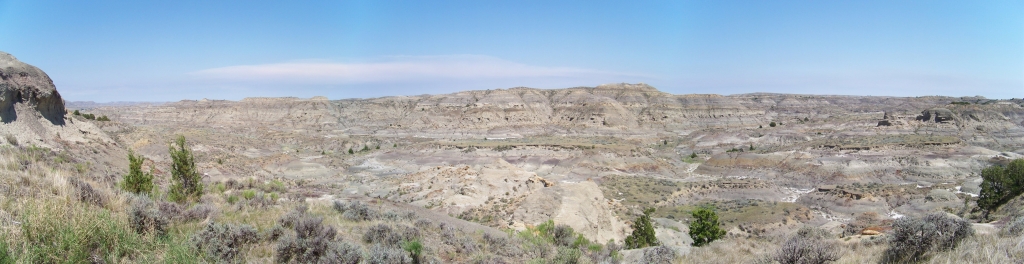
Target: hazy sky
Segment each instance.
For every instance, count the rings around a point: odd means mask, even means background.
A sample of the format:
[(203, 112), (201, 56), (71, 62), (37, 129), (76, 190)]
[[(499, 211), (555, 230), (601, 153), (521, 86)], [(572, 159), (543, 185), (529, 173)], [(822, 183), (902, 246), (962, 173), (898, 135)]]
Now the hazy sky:
[(732, 94), (754, 92), (912, 96), (935, 95), (1024, 98), (1024, 1), (615, 1), (509, 1), (505, 4), (484, 1), (80, 1), (0, 0), (0, 49), (47, 72), (67, 101), (175, 101), (183, 99), (238, 99), (255, 96), (326, 96), (332, 99), (420, 94), (516, 87), (559, 88), (619, 82), (645, 82), (667, 92)]

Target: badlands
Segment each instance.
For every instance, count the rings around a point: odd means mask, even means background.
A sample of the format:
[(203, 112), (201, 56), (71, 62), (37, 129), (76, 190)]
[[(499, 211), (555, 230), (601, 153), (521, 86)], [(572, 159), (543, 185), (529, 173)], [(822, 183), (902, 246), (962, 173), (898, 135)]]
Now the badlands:
[[(263, 240), (225, 249), (238, 254), (219, 259), (193, 238), (216, 224), (245, 224), (261, 233), (286, 227), (288, 215), (315, 215), (337, 229), (338, 238), (370, 264), (381, 250), (369, 234), (382, 225), (424, 242), (412, 261), (499, 263), (599, 263), (664, 261), (677, 262), (720, 262), (751, 261), (772, 254), (787, 237), (803, 227), (818, 227), (844, 246), (838, 262), (877, 262), (893, 220), (944, 212), (974, 221), (978, 234), (993, 233), (1018, 215), (1014, 209), (987, 214), (974, 205), (980, 191), (982, 169), (1024, 157), (1024, 100), (934, 96), (896, 97), (754, 93), (734, 95), (664, 93), (647, 84), (611, 84), (561, 89), (518, 88), (466, 91), (451, 94), (332, 100), (325, 98), (247, 98), (240, 101), (192, 100), (164, 103), (107, 104), (87, 102), (63, 102), (49, 78), (41, 71), (0, 52), (2, 145), (8, 158), (0, 189), (26, 197), (82, 193), (80, 184), (101, 190), (108, 204), (92, 206), (128, 216), (134, 200), (117, 186), (128, 171), (128, 151), (144, 157), (143, 168), (154, 174), (156, 214), (170, 215), (171, 242), (157, 242), (136, 254), (94, 247), (84, 254), (92, 260), (140, 262), (174, 260), (175, 254), (200, 256), (201, 261), (280, 262), (284, 240)], [(160, 202), (171, 182), (172, 159), (167, 147), (178, 135), (186, 137), (206, 191), (195, 206)], [(727, 236), (705, 247), (692, 247), (688, 229), (695, 207), (713, 205)], [(566, 246), (537, 247), (529, 238), (552, 225), (567, 226), (592, 245), (565, 262)], [(620, 246), (645, 208), (653, 208), (654, 231), (662, 247), (626, 250)], [(17, 226), (31, 217), (15, 199), (3, 199), (3, 221), (7, 241), (31, 235)], [(57, 172), (53, 194), (30, 195), (37, 173)], [(171, 216), (200, 208), (208, 211), (192, 221)], [(97, 121), (72, 112), (108, 117), (110, 121)], [(1020, 257), (1024, 250), (1019, 247), (1004, 258)], [(350, 217), (361, 210), (377, 217)]]

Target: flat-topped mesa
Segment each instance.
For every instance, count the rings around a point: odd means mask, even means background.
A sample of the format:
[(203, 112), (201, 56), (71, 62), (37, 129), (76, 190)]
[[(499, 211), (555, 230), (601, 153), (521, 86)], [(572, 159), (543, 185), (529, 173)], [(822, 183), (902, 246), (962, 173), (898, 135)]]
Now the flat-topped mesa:
[(54, 125), (64, 125), (64, 117), (66, 113), (63, 100), (57, 91), (52, 81), (47, 74), (38, 68), (20, 61), (10, 54), (0, 51), (0, 120), (4, 123), (10, 123), (17, 120), (19, 114), (16, 108), (16, 104), (24, 104), (35, 110)]
[(296, 97), (246, 97), (241, 100), (241, 102), (251, 103), (266, 102), (292, 102), (301, 100), (300, 98)]

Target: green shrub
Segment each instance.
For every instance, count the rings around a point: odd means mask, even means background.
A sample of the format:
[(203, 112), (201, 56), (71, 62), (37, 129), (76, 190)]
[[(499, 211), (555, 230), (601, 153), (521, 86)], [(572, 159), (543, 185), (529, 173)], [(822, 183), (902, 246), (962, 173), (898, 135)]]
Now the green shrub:
[(977, 202), (978, 206), (987, 211), (993, 211), (1006, 202), (1024, 192), (1024, 159), (1017, 159), (1010, 162), (1007, 167), (999, 166), (993, 166), (983, 169), (981, 175), (983, 179), (980, 195)]
[(349, 148), (348, 151), (349, 154), (354, 154), (354, 152), (352, 148)]
[(122, 189), (126, 191), (138, 194), (150, 194), (154, 187), (153, 182), (153, 175), (142, 171), (141, 167), (145, 159), (140, 155), (136, 155), (131, 149), (128, 154), (129, 164), (129, 173), (123, 177), (123, 180), (121, 184)]
[(920, 218), (906, 217), (898, 219), (892, 226), (892, 235), (889, 240), (889, 247), (883, 255), (883, 263), (896, 263), (919, 262), (927, 259), (927, 253), (935, 251), (946, 251), (955, 248), (962, 240), (973, 235), (974, 231), (970, 223), (958, 217), (943, 213), (933, 213)]
[(100, 121), (111, 121), (107, 116), (104, 115), (99, 117), (95, 120)]
[(201, 177), (196, 168), (195, 159), (190, 148), (186, 147), (186, 141), (184, 136), (179, 136), (169, 148), (169, 152), (172, 159), (172, 184), (168, 193), (170, 200), (180, 203), (197, 199), (203, 194), (203, 187), (201, 183)]
[(694, 152), (692, 152), (690, 156), (691, 159), (694, 159), (698, 157), (696, 153)]
[(692, 214), (693, 219), (689, 226), (689, 234), (693, 241), (692, 245), (697, 247), (707, 245), (713, 241), (721, 238), (725, 235), (726, 231), (721, 229), (717, 214), (712, 207), (707, 206), (703, 206), (693, 211)]
[(776, 127), (777, 124), (774, 122), (770, 122), (769, 126), (772, 127)]
[(81, 115), (81, 114), (79, 110), (76, 110), (72, 113), (77, 116)]
[(242, 197), (243, 197), (248, 200), (249, 200), (253, 199), (256, 195), (256, 193), (254, 190), (248, 189), (250, 190), (246, 190), (242, 191)]
[(421, 242), (417, 239), (410, 241), (406, 241), (402, 243), (402, 247), (405, 251), (409, 252), (410, 256), (413, 260), (413, 262), (418, 263), (423, 251), (423, 246)]
[(286, 192), (287, 188), (283, 182), (279, 180), (273, 180), (269, 183), (267, 184), (263, 187), (264, 192)]
[(655, 232), (650, 218), (656, 209), (653, 208), (644, 209), (644, 214), (637, 218), (632, 225), (633, 230), (631, 234), (626, 237), (624, 241), (627, 249), (634, 249), (660, 245), (655, 235)]
[(229, 204), (233, 204), (237, 202), (239, 200), (238, 196), (231, 194), (233, 195), (229, 195), (226, 200)]

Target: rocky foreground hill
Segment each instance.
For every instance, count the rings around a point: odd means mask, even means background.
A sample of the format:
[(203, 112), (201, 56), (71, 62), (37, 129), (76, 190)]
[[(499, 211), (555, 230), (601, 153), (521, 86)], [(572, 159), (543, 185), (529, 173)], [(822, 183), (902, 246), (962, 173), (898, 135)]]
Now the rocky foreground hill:
[[(469, 91), (450, 94), (335, 100), (324, 98), (249, 98), (239, 101), (193, 100), (156, 104), (120, 104), (68, 103), (68, 110), (45, 73), (0, 52), (1, 136), (5, 158), (0, 185), (8, 194), (0, 203), (0, 217), (8, 231), (4, 241), (35, 241), (54, 244), (26, 234), (30, 227), (16, 225), (34, 217), (31, 208), (54, 207), (88, 216), (97, 211), (114, 213), (114, 222), (135, 227), (137, 218), (164, 225), (177, 233), (162, 241), (136, 228), (147, 253), (116, 255), (116, 247), (86, 246), (83, 254), (93, 260), (149, 262), (200, 256), (207, 261), (279, 262), (304, 235), (297, 221), (323, 224), (309, 234), (331, 234), (324, 242), (331, 252), (367, 262), (402, 252), (407, 241), (423, 242), (425, 262), (521, 263), (529, 261), (644, 262), (669, 253), (678, 261), (730, 262), (775, 251), (781, 239), (806, 226), (824, 229), (836, 243), (845, 243), (854, 253), (842, 255), (846, 262), (863, 262), (880, 250), (894, 219), (946, 212), (977, 222), (974, 228), (984, 235), (1007, 224), (1015, 214), (1011, 209), (985, 216), (975, 206), (983, 168), (1024, 157), (1024, 101), (969, 97), (890, 97), (772, 94), (712, 95), (672, 95), (645, 84), (618, 84), (550, 90), (526, 88)], [(186, 137), (206, 189), (197, 204), (167, 203), (171, 165), (168, 144), (179, 135)], [(693, 208), (713, 204), (729, 237), (712, 247), (732, 253), (707, 259), (710, 251), (692, 248), (687, 228)], [(119, 191), (129, 150), (144, 157), (142, 167), (155, 176), (156, 191), (145, 197)], [(657, 238), (666, 248), (619, 251), (634, 222), (645, 208), (656, 208), (653, 217)], [(554, 226), (589, 242), (550, 240), (545, 235)], [(211, 251), (207, 243), (235, 238)], [(76, 214), (61, 214), (56, 220), (74, 222)], [(13, 252), (34, 252), (19, 246)]]

